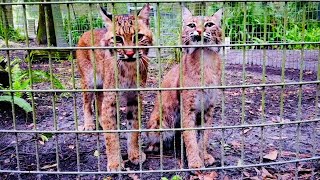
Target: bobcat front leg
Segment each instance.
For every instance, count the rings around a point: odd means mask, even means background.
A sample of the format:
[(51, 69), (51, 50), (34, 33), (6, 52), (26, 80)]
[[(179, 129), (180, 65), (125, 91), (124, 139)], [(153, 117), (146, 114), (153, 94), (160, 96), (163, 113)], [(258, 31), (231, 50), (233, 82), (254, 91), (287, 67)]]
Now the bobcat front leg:
[[(184, 140), (186, 148), (186, 152), (188, 163), (188, 167), (191, 168), (199, 168), (203, 167), (203, 163), (199, 155), (199, 149), (197, 141), (197, 134), (196, 130), (185, 130), (183, 133)], [(182, 119), (183, 128), (194, 128), (195, 126), (196, 117), (195, 112), (192, 108), (195, 104), (189, 100), (193, 98), (188, 97), (190, 98), (186, 98), (186, 100), (183, 100), (183, 121)], [(187, 95), (183, 95), (184, 97)]]
[[(94, 98), (94, 94), (91, 92), (84, 92), (82, 93), (83, 97), (83, 101), (84, 119), (84, 130), (94, 130), (95, 128), (95, 124), (93, 119), (93, 115), (92, 104)], [(84, 80), (87, 78), (85, 77), (84, 76), (81, 80), (82, 89), (89, 89), (88, 82)]]
[[(120, 152), (120, 145), (119, 134), (117, 133), (105, 133), (106, 152), (108, 161), (107, 167), (108, 171), (119, 171), (121, 167), (120, 163), (121, 163), (122, 160)], [(102, 125), (103, 130), (116, 130), (116, 102), (115, 93), (113, 92), (104, 92), (104, 96), (102, 106), (102, 117), (100, 121), (101, 127)]]
[[(212, 129), (205, 129), (207, 130), (204, 130), (203, 142), (200, 138), (200, 144), (199, 142), (200, 149), (202, 149), (201, 153), (204, 153), (200, 156), (204, 158), (204, 162), (206, 166), (212, 165), (215, 161), (215, 160), (212, 155), (208, 154), (207, 150), (209, 146), (210, 143), (209, 140), (212, 136)], [(213, 121), (214, 107), (215, 106), (211, 105), (210, 106), (206, 113), (205, 114), (205, 127), (212, 127), (213, 125)]]
[[(129, 132), (127, 135), (128, 156), (129, 160), (133, 163), (137, 165), (138, 165), (140, 161), (139, 155), (141, 152), (141, 163), (143, 163), (146, 159), (146, 154), (139, 149), (139, 132)], [(127, 122), (127, 129), (135, 129), (135, 130), (139, 129), (138, 112), (138, 100), (139, 99), (135, 98), (133, 99), (129, 99), (127, 102), (127, 110), (126, 114)], [(142, 108), (142, 100), (140, 95), (140, 101), (139, 106), (140, 104), (140, 111)]]

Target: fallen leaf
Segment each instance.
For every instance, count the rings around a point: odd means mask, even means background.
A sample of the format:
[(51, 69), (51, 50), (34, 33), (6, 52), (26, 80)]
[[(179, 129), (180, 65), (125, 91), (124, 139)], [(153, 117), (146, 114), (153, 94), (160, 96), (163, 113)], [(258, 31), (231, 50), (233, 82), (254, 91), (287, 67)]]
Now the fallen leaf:
[(84, 130), (84, 126), (78, 126), (78, 131), (83, 131)]
[(75, 146), (73, 145), (69, 145), (68, 148), (70, 149), (74, 149)]
[(39, 143), (42, 145), (46, 144), (44, 142), (44, 141), (39, 140)]
[(112, 177), (110, 176), (103, 178), (103, 180), (112, 180)]
[(271, 151), (262, 158), (266, 159), (271, 160), (276, 160), (278, 155), (278, 151), (276, 150), (272, 150), (274, 151)]
[(212, 180), (217, 179), (218, 175), (215, 171), (210, 172), (212, 173), (208, 173), (204, 174), (200, 173), (197, 175), (199, 180)]
[(140, 180), (139, 176), (135, 174), (128, 174), (128, 176), (134, 180)]
[(249, 132), (252, 128), (251, 127), (243, 130), (243, 134), (245, 134)]
[(283, 136), (282, 137), (276, 136), (272, 136), (274, 137), (270, 137), (270, 139), (277, 140), (287, 139), (289, 137)]
[(238, 149), (241, 147), (241, 143), (240, 143), (237, 141), (232, 141), (231, 144), (233, 147), (233, 148)]
[(242, 164), (242, 160), (240, 158), (237, 163), (237, 166), (241, 166)]
[(260, 178), (256, 176), (252, 177), (250, 177), (250, 180), (260, 180)]
[(46, 165), (40, 168), (43, 169), (49, 169), (57, 166), (57, 163), (49, 165)]
[(263, 167), (262, 166), (262, 170), (260, 171), (262, 171), (262, 175), (263, 179), (270, 178), (274, 178), (274, 177), (268, 170)]
[(260, 176), (261, 173), (255, 166), (254, 169), (256, 171), (256, 175), (259, 176)]
[(279, 177), (279, 179), (284, 180), (286, 180), (293, 179), (294, 175), (288, 173), (286, 174), (278, 175)]
[(27, 128), (31, 128), (30, 129), (34, 128), (34, 123), (32, 123), (28, 125)]
[(243, 174), (244, 176), (249, 177), (250, 177), (250, 174), (248, 172), (244, 171)]
[(97, 150), (95, 150), (94, 155), (94, 156), (98, 157), (100, 154), (101, 153)]
[(6, 159), (5, 158), (4, 163), (6, 163), (6, 164), (10, 162), (10, 161), (9, 157), (8, 159)]
[(223, 178), (223, 180), (230, 180), (229, 176), (225, 175)]

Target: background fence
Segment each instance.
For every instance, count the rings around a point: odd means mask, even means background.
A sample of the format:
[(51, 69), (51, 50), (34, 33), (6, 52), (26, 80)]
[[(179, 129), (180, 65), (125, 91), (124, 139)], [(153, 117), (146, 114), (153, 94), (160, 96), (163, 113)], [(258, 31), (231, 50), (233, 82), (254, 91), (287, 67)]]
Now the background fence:
[[(145, 131), (145, 124), (153, 107), (155, 96), (159, 89), (159, 78), (174, 64), (179, 62), (180, 50), (181, 4), (185, 4), (193, 13), (210, 15), (220, 8), (224, 8), (223, 25), (225, 45), (221, 52), (223, 60), (222, 97), (215, 110), (214, 136), (211, 143), (210, 152), (216, 159), (216, 163), (204, 170), (211, 172), (210, 178), (216, 177), (220, 179), (228, 178), (315, 179), (320, 178), (320, 128), (319, 124), (320, 42), (320, 1), (279, 1), (275, 2), (261, 1), (240, 2), (232, 1), (197, 1), (197, 3), (160, 0), (151, 2), (152, 7), (151, 26), (155, 39), (161, 50), (160, 57), (156, 56), (156, 48), (152, 48), (150, 53), (151, 61), (147, 88), (142, 90), (144, 97), (141, 133)], [(134, 3), (126, 0), (110, 2), (106, 1), (44, 1), (2, 0), (0, 12), (1, 17), (0, 30), (0, 138), (0, 176), (4, 179), (25, 179), (82, 178), (86, 179), (99, 178), (109, 178), (113, 174), (120, 174), (112, 178), (127, 179), (133, 178), (150, 179), (171, 178), (176, 175), (185, 179), (193, 176), (190, 169), (180, 167), (177, 155), (171, 150), (149, 155), (144, 165), (136, 166), (126, 163), (126, 171), (109, 174), (106, 170), (105, 149), (101, 130), (90, 132), (82, 132), (83, 118), (81, 92), (77, 70), (75, 66), (73, 53), (77, 42), (82, 33), (92, 28), (104, 27), (97, 8), (98, 4), (117, 14), (127, 13), (138, 7), (142, 7), (145, 2)], [(38, 36), (41, 17), (48, 17), (48, 11), (41, 15), (41, 7), (48, 10), (44, 4), (51, 4), (55, 39), (55, 46), (37, 44), (36, 39), (44, 36)], [(124, 131), (120, 131), (122, 142), (122, 150), (125, 155)], [(50, 23), (47, 18), (44, 22), (48, 31)], [(121, 130), (125, 130), (125, 124), (121, 124)]]

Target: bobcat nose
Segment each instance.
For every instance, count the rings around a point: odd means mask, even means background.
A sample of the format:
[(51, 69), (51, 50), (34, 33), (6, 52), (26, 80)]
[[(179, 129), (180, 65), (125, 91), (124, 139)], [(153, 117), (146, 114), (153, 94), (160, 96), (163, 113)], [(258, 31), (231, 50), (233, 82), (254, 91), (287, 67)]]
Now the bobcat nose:
[(199, 36), (201, 36), (202, 32), (202, 30), (200, 29), (195, 30), (198, 32)]
[(127, 50), (125, 53), (127, 56), (131, 58), (132, 57), (134, 57), (132, 56), (136, 53), (132, 50)]

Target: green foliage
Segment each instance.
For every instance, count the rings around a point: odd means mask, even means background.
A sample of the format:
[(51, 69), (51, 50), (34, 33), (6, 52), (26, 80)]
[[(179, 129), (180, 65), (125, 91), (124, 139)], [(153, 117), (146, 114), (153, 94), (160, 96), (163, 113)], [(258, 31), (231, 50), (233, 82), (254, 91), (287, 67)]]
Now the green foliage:
[[(234, 2), (229, 4), (230, 5), (225, 12), (225, 17), (224, 22), (227, 36), (231, 38), (231, 43), (271, 43), (284, 42), (284, 38), (288, 42), (300, 42), (304, 41), (309, 42), (318, 42), (320, 38), (319, 34), (320, 28), (316, 15), (317, 9), (317, 3), (312, 3), (304, 4), (299, 2), (293, 3), (289, 3), (286, 7), (284, 3), (267, 3), (263, 2), (257, 3), (238, 3)], [(309, 49), (316, 48), (315, 45), (305, 45), (304, 47)], [(289, 49), (301, 48), (301, 46), (288, 46)], [(303, 16), (305, 16), (305, 27), (303, 27)], [(271, 47), (274, 48), (283, 48), (281, 47)], [(285, 28), (285, 24), (285, 20), (287, 24)], [(244, 16), (245, 12), (247, 16)]]
[(7, 95), (1, 95), (0, 98), (0, 102), (12, 102), (10, 103), (15, 102), (13, 103), (17, 105), (21, 108), (26, 112), (27, 112), (27, 113), (32, 111), (32, 108), (30, 104), (25, 100), (19, 97)]
[[(14, 90), (27, 90), (31, 89), (31, 81), (34, 83), (53, 82), (53, 86), (58, 89), (65, 89), (61, 81), (54, 76), (53, 75), (51, 76), (48, 72), (40, 70), (33, 70), (32, 73), (32, 78), (30, 78), (28, 70), (24, 70), (20, 68), (21, 59), (17, 58), (16, 58), (10, 62), (10, 67), (11, 73), (10, 71), (11, 76), (12, 84), (11, 88)], [(26, 101), (20, 98), (25, 98), (23, 92), (15, 92), (14, 95), (14, 103), (20, 107), (22, 107), (26, 112), (30, 112), (30, 104)], [(1, 98), (2, 96), (3, 101), (8, 101), (12, 102), (11, 94), (9, 93), (5, 93), (0, 95)], [(4, 68), (0, 66), (0, 71), (7, 72), (9, 73), (9, 67), (8, 62), (5, 68)], [(27, 100), (31, 98), (31, 94), (26, 92), (27, 96)], [(0, 57), (0, 58), (0, 63), (6, 60), (4, 59), (6, 58)], [(0, 84), (0, 89), (5, 89), (7, 88), (3, 88)]]
[(11, 26), (9, 26), (8, 31), (6, 36), (6, 33), (5, 28), (1, 22), (0, 24), (0, 39), (5, 39), (7, 35), (8, 37), (8, 39), (14, 41), (21, 41), (25, 40), (25, 37), (20, 34), (22, 33), (18, 32), (20, 31), (15, 29)]
[[(182, 180), (182, 177), (178, 175), (176, 175), (172, 177), (171, 180)], [(166, 177), (162, 177), (161, 180), (170, 180)]]
[[(70, 29), (72, 41), (72, 43), (76, 44), (83, 33), (91, 29), (90, 26), (90, 19), (87, 15), (83, 15), (69, 21), (66, 17), (64, 20), (64, 30), (66, 33), (66, 39), (69, 40), (68, 38), (69, 30), (69, 23), (71, 29)], [(94, 18), (96, 17), (92, 18), (92, 28), (99, 28), (103, 27), (103, 22), (101, 18), (100, 17)]]

